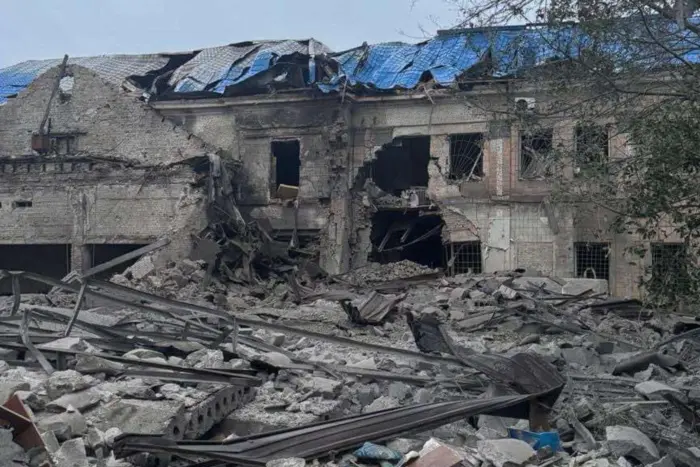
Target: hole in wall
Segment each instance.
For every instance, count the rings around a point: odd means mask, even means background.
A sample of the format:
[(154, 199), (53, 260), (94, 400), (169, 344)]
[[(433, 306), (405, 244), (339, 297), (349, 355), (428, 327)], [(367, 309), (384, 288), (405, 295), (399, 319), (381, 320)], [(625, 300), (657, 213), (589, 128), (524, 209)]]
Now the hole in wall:
[(388, 263), (409, 260), (433, 268), (441, 268), (445, 267), (444, 249), (441, 239), (442, 219), (439, 215), (416, 212), (378, 211), (372, 218), (372, 228), (370, 236), (372, 243), (372, 250), (368, 257), (371, 262)]
[[(90, 267), (97, 266), (120, 256), (146, 246), (146, 244), (89, 244), (85, 245), (90, 253)], [(140, 258), (134, 258), (113, 267), (94, 276), (99, 279), (109, 279), (113, 274), (122, 272), (135, 263)]]
[(370, 170), (372, 181), (384, 191), (395, 196), (400, 196), (403, 191), (415, 187), (428, 187), (428, 165), (430, 157), (430, 136), (418, 136), (396, 138), (390, 143), (383, 146), (376, 154), (376, 159), (372, 162)]
[[(6, 244), (0, 246), (0, 269), (27, 271), (48, 276), (56, 279), (60, 279), (70, 272), (71, 244)], [(52, 287), (32, 281), (21, 281), (21, 293), (47, 293)], [(12, 293), (10, 281), (3, 281), (0, 285), (0, 295), (8, 295)]]

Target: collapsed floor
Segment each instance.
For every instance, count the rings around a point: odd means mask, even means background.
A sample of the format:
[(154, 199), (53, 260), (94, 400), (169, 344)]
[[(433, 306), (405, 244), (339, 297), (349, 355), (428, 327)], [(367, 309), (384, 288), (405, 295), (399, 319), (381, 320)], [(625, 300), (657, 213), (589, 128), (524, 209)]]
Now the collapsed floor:
[[(2, 272), (16, 295), (3, 298), (0, 346), (0, 419), (6, 420), (1, 431), (0, 466), (38, 466), (50, 460), (58, 467), (157, 465), (205, 466), (250, 465), (315, 465), (514, 466), (527, 465), (608, 466), (700, 466), (700, 438), (696, 424), (700, 402), (697, 340), (700, 321), (661, 310), (645, 310), (637, 300), (613, 300), (577, 284), (520, 271), (499, 275), (462, 274), (451, 277), (409, 261), (370, 266), (339, 277), (327, 277), (301, 255), (292, 260), (262, 240), (261, 252), (231, 261), (222, 256), (209, 268), (205, 261), (186, 260), (157, 271), (148, 255), (107, 283), (84, 276), (79, 282), (63, 282), (30, 273)], [(55, 287), (49, 294), (22, 294), (22, 285), (34, 281)]]

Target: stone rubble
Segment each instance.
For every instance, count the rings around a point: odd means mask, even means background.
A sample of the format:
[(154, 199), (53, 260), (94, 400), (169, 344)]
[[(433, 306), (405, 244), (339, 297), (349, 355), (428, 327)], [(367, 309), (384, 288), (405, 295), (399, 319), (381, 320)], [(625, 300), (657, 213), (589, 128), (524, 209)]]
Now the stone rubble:
[[(656, 348), (673, 335), (674, 313), (659, 310), (646, 320), (629, 320), (616, 314), (615, 305), (604, 308), (604, 299), (562, 295), (562, 287), (537, 277), (520, 277), (516, 274), (427, 278), (403, 287), (401, 280), (436, 272), (410, 262), (376, 265), (352, 273), (338, 283), (301, 281), (316, 296), (297, 304), (286, 282), (270, 280), (254, 286), (228, 283), (213, 275), (205, 288), (206, 264), (188, 260), (160, 271), (143, 267), (112, 278), (115, 283), (167, 297), (329, 335), (400, 349), (418, 351), (405, 315), (435, 317), (455, 343), (475, 353), (508, 357), (525, 352), (545, 356), (569, 381), (550, 414), (550, 422), (561, 441), (562, 451), (550, 452), (509, 436), (509, 428), (529, 429), (527, 421), (488, 414), (385, 442), (386, 447), (416, 461), (411, 465), (513, 467), (530, 465), (627, 466), (683, 467), (682, 459), (697, 455), (687, 447), (700, 445), (700, 438), (687, 419), (700, 407), (698, 348), (690, 337)], [(39, 347), (57, 365), (52, 349), (81, 352), (63, 359), (60, 369), (47, 376), (37, 365), (20, 366), (0, 361), (0, 404), (15, 394), (28, 406), (56, 467), (103, 465), (125, 467), (144, 464), (143, 458), (116, 459), (110, 449), (120, 432), (163, 433), (175, 439), (192, 438), (220, 440), (406, 405), (511, 394), (468, 367), (447, 363), (431, 363), (275, 331), (241, 328), (235, 346), (230, 335), (216, 347), (192, 334), (149, 342), (133, 338), (132, 348), (122, 348), (77, 326), (70, 338), (57, 337)], [(223, 414), (207, 429), (188, 428), (188, 421), (197, 425), (198, 408), (224, 390), (226, 385), (164, 378), (134, 371), (142, 367), (97, 356), (106, 353), (132, 360), (219, 371), (246, 370), (263, 380), (241, 406)], [(367, 297), (375, 285), (394, 280), (405, 295), (379, 326), (352, 324), (334, 296), (351, 293)], [(83, 313), (99, 322), (101, 315), (133, 326), (145, 335), (169, 331), (171, 323), (155, 313), (100, 305)], [(350, 453), (339, 453), (338, 458), (306, 462), (292, 458), (270, 461), (266, 465), (287, 466), (317, 465), (362, 466)], [(29, 466), (30, 456), (0, 433), (0, 446), (8, 445), (7, 465)], [(629, 366), (630, 370), (618, 375), (614, 372), (648, 349), (657, 349), (665, 358)], [(216, 328), (218, 321), (208, 318), (205, 325)], [(371, 372), (392, 373), (392, 379)], [(60, 298), (69, 309), (70, 297)], [(346, 281), (355, 285), (350, 293)], [(29, 352), (24, 361), (33, 363)]]

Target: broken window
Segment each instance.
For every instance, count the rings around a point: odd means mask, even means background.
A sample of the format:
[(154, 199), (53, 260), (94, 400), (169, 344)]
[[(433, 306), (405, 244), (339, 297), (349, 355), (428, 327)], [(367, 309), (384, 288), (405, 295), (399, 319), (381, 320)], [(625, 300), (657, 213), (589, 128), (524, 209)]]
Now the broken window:
[(73, 154), (77, 151), (76, 139), (76, 135), (50, 135), (50, 153), (58, 155), (68, 155)]
[(32, 201), (24, 200), (15, 200), (17, 201), (13, 201), (13, 208), (25, 208), (32, 207), (33, 203)]
[(585, 123), (587, 124), (580, 124), (576, 127), (575, 134), (575, 150), (577, 165), (578, 168), (592, 164), (598, 164), (606, 162), (609, 156), (609, 138), (607, 126), (604, 126)]
[(372, 181), (383, 191), (395, 196), (401, 196), (404, 191), (419, 187), (428, 187), (428, 164), (430, 157), (430, 136), (420, 136), (418, 137), (405, 137), (397, 138), (377, 151), (376, 158), (372, 163), (371, 172)]
[(406, 212), (400, 211), (378, 211), (372, 218), (371, 240), (373, 247), (369, 257), (371, 261), (386, 263), (408, 260), (434, 268), (442, 268), (444, 264), (443, 245), (441, 240), (442, 218), (437, 215), (423, 215), (413, 211)]
[(686, 273), (686, 254), (685, 245), (681, 243), (655, 243), (651, 245), (652, 263), (652, 275), (654, 279), (667, 279), (676, 280)]
[(452, 243), (447, 246), (449, 259), (448, 264), (448, 269), (451, 275), (469, 273), (479, 274), (483, 271), (481, 245), (481, 241), (469, 241), (471, 242)]
[(453, 180), (459, 180), (464, 179), (468, 181), (480, 181), (484, 174), (483, 165), (483, 133), (470, 133), (468, 134), (460, 134), (450, 135), (450, 141), (449, 178)]
[(540, 178), (545, 176), (552, 175), (551, 160), (551, 153), (553, 149), (553, 129), (544, 129), (533, 132), (521, 133), (520, 158), (520, 177), (526, 179)]
[(610, 249), (608, 243), (599, 243), (581, 242), (574, 244), (575, 254), (575, 263), (576, 277), (582, 278), (599, 279), (609, 280), (609, 257)]
[(283, 140), (281, 141), (273, 141), (271, 145), (273, 172), (275, 177), (271, 186), (272, 197), (295, 198), (300, 182), (300, 144), (299, 140)]

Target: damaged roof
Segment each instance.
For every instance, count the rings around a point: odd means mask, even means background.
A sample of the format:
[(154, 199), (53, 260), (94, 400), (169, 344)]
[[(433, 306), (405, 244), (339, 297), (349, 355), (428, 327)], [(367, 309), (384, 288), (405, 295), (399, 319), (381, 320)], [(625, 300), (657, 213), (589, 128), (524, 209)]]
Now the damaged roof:
[[(70, 58), (69, 64), (80, 65), (93, 70), (107, 80), (118, 85), (128, 81), (147, 92), (151, 98), (160, 99), (261, 93), (275, 89), (315, 88), (325, 93), (347, 89), (381, 91), (416, 88), (419, 84), (431, 81), (438, 86), (452, 86), (461, 79), (473, 77), (481, 79), (516, 76), (523, 71), (554, 60), (578, 56), (581, 51), (591, 46), (592, 40), (578, 24), (559, 26), (532, 25), (450, 30), (441, 32), (429, 40), (415, 44), (396, 42), (360, 46), (343, 52), (333, 53), (324, 44), (313, 39), (246, 42), (176, 54), (128, 55)], [(0, 104), (24, 89), (39, 75), (60, 63), (60, 59), (23, 62), (0, 70)], [(693, 63), (700, 61), (694, 37), (688, 37), (691, 31), (679, 31), (674, 23), (659, 22), (658, 27), (667, 37), (667, 48), (672, 47), (675, 56)], [(645, 54), (636, 49), (627, 51), (613, 38), (595, 38), (598, 49), (614, 58), (625, 60), (631, 57), (643, 61)], [(648, 67), (659, 66), (659, 55), (649, 51)], [(634, 33), (635, 21), (627, 21), (625, 31)]]

